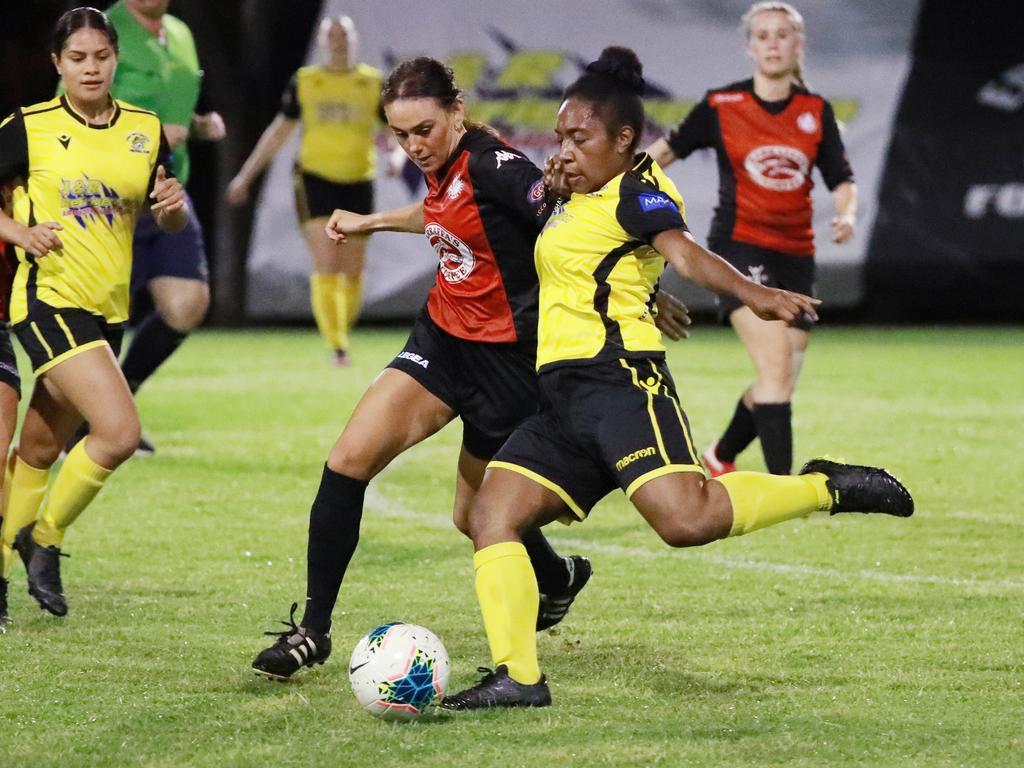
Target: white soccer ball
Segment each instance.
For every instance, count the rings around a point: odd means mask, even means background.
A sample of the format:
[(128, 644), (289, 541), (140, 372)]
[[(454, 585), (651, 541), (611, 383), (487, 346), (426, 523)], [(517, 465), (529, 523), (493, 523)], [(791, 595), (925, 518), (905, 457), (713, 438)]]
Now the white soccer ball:
[(352, 653), (349, 668), (350, 681), (356, 697), (362, 707), (373, 714), (389, 720), (409, 720), (417, 718), (443, 695), (450, 673), (449, 657), (440, 639), (430, 631), (417, 625), (403, 623), (389, 623), (376, 628), (361, 639)]

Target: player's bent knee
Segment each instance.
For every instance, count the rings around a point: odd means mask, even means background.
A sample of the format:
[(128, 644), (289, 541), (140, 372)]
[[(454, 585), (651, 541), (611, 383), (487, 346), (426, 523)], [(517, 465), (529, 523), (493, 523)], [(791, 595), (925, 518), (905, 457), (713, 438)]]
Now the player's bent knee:
[(188, 333), (196, 329), (205, 319), (210, 303), (210, 295), (208, 286), (197, 281), (197, 286), (181, 293), (182, 295), (164, 303), (159, 309), (161, 316), (166, 324), (179, 333)]

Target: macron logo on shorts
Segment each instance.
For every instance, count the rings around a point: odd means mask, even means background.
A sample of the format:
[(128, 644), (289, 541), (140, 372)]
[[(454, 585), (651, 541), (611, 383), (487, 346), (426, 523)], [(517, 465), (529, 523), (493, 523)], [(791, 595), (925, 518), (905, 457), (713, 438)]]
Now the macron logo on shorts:
[(656, 449), (653, 446), (641, 449), (628, 454), (617, 461), (615, 467), (617, 471), (620, 471), (632, 463), (642, 458), (655, 455)]
[(426, 369), (429, 365), (429, 360), (413, 352), (404, 351), (398, 355), (398, 359), (406, 359)]
[(676, 204), (667, 196), (660, 194), (642, 194), (638, 196), (644, 213), (663, 208), (667, 209), (678, 210)]

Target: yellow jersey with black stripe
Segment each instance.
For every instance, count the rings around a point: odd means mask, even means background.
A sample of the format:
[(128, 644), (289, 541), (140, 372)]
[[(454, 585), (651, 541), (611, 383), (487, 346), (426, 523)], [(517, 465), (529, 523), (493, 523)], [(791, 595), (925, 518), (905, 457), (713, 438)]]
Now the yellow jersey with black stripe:
[(110, 324), (128, 320), (133, 234), (137, 217), (154, 182), (156, 165), (163, 163), (170, 177), (170, 152), (155, 114), (115, 100), (110, 122), (94, 126), (74, 110), (65, 95), (49, 101), (20, 109), (0, 124), (0, 182), (18, 178), (13, 195), (13, 219), (27, 226), (53, 221), (60, 224), (61, 249), (38, 258), (20, 248), (15, 249), (19, 263), (12, 288), (10, 315), (13, 325), (25, 319), (32, 304), (38, 300), (57, 308), (78, 308), (104, 318)]
[(617, 176), (595, 192), (574, 195), (553, 213), (537, 240), (534, 255), (540, 285), (537, 370), (562, 364), (664, 355), (664, 348), (655, 320), (654, 297), (666, 260), (649, 244), (654, 236), (671, 228), (686, 231), (685, 206), (673, 182), (650, 157), (642, 153), (631, 170)]
[(293, 77), (282, 99), (281, 112), (287, 117), (301, 120), (302, 136), (297, 165), (304, 171), (338, 183), (353, 183), (373, 180), (376, 172), (375, 134), (381, 121), (380, 100), (384, 75), (378, 70), (362, 63), (346, 71), (332, 70), (322, 66), (301, 67)]

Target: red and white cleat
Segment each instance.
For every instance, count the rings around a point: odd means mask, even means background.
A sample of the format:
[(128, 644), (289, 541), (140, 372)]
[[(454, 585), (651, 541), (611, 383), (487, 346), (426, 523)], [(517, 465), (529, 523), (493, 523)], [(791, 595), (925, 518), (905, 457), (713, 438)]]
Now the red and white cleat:
[(719, 459), (716, 454), (718, 444), (717, 442), (706, 448), (703, 454), (703, 460), (712, 478), (736, 471), (736, 464), (733, 462), (726, 462)]

